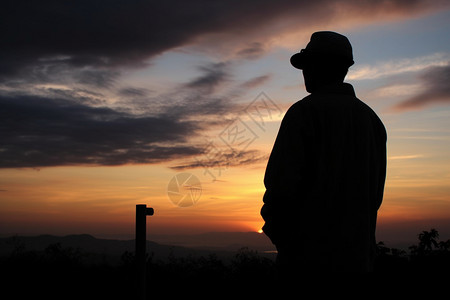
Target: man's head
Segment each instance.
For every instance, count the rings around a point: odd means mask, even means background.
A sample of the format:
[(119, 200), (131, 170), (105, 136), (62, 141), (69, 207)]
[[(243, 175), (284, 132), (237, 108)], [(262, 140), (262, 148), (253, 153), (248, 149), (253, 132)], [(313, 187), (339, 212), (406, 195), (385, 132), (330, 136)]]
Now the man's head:
[(348, 39), (344, 36), (335, 32), (325, 31), (312, 33), (311, 39), (306, 48), (295, 54), (291, 58), (291, 63), (295, 68), (303, 70), (303, 74), (307, 91), (311, 93), (319, 89), (324, 86), (338, 83), (342, 83), (347, 73), (349, 67), (354, 64), (351, 45)]

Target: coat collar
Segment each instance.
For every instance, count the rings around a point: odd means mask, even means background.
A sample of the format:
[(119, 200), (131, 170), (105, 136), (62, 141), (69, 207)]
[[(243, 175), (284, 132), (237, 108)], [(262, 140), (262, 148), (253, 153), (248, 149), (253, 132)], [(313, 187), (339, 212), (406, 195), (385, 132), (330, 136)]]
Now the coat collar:
[(356, 96), (354, 89), (352, 85), (348, 83), (339, 83), (341, 84), (336, 84), (322, 87), (321, 89), (312, 93), (313, 94), (336, 94), (345, 95)]

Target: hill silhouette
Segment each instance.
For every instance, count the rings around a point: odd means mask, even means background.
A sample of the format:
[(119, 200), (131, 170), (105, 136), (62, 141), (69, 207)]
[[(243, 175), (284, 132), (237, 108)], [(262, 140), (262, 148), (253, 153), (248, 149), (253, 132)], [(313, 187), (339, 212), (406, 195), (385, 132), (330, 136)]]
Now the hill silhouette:
[[(134, 299), (136, 277), (134, 255), (134, 240), (117, 240), (97, 239), (89, 234), (62, 236), (43, 235), (31, 237), (16, 236), (0, 239), (0, 266), (3, 274), (8, 274), (5, 284), (6, 289), (5, 293), (13, 295), (20, 299), (39, 296), (43, 296), (47, 299), (82, 297), (86, 299)], [(274, 254), (263, 254), (248, 248), (234, 249), (236, 251), (199, 249), (159, 244), (147, 240), (148, 255), (147, 260), (147, 280), (152, 289), (167, 296), (180, 291), (179, 289), (170, 289), (174, 285), (178, 287), (188, 287), (197, 283), (220, 285), (273, 278), (274, 266)], [(22, 288), (25, 283), (28, 289)]]
[[(189, 256), (194, 257), (207, 256), (213, 253), (227, 262), (239, 249), (246, 247), (250, 249), (259, 251), (262, 255), (265, 250), (274, 250), (274, 247), (267, 243), (267, 239), (260, 234), (251, 232), (211, 232), (197, 235), (165, 235), (155, 236), (158, 240), (168, 242), (163, 244), (147, 240), (147, 253), (151, 254), (154, 259), (166, 261), (170, 255), (177, 257), (185, 257)], [(34, 251), (42, 252), (51, 245), (59, 244), (63, 248), (69, 248), (85, 253), (84, 258), (87, 262), (94, 263), (99, 261), (117, 265), (120, 261), (122, 255), (127, 252), (133, 253), (135, 248), (135, 240), (100, 239), (88, 234), (74, 235), (60, 236), (50, 235), (28, 236), (16, 236), (0, 238), (0, 256), (6, 256), (18, 250), (26, 252)], [(274, 257), (274, 253), (267, 253), (266, 257)]]

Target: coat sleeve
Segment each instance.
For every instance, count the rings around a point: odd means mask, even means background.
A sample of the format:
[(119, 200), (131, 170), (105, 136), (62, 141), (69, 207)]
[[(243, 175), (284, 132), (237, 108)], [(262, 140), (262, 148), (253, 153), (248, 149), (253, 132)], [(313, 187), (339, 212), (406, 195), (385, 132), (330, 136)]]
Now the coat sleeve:
[(311, 130), (308, 126), (307, 118), (301, 105), (293, 105), (288, 111), (283, 119), (267, 165), (264, 181), (266, 189), (263, 199), (264, 204), (261, 210), (261, 215), (265, 222), (263, 230), (274, 244), (278, 244), (289, 227), (291, 222), (290, 215), (295, 208), (299, 207), (299, 203), (302, 199), (301, 191), (307, 177), (307, 170), (306, 166), (308, 142), (308, 138), (311, 134)]
[(380, 126), (379, 133), (379, 142), (380, 148), (378, 153), (380, 154), (380, 169), (378, 181), (377, 198), (376, 209), (378, 210), (382, 203), (384, 192), (387, 168), (387, 136), (386, 129), (380, 119), (379, 122), (379, 128)]

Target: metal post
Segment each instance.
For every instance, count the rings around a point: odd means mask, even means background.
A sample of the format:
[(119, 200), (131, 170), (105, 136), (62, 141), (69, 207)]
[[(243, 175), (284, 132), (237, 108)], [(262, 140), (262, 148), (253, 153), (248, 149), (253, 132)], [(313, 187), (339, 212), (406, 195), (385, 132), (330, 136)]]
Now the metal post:
[(135, 247), (136, 263), (137, 273), (138, 295), (138, 299), (146, 299), (146, 216), (155, 214), (153, 208), (147, 208), (145, 204), (136, 204), (136, 234)]

